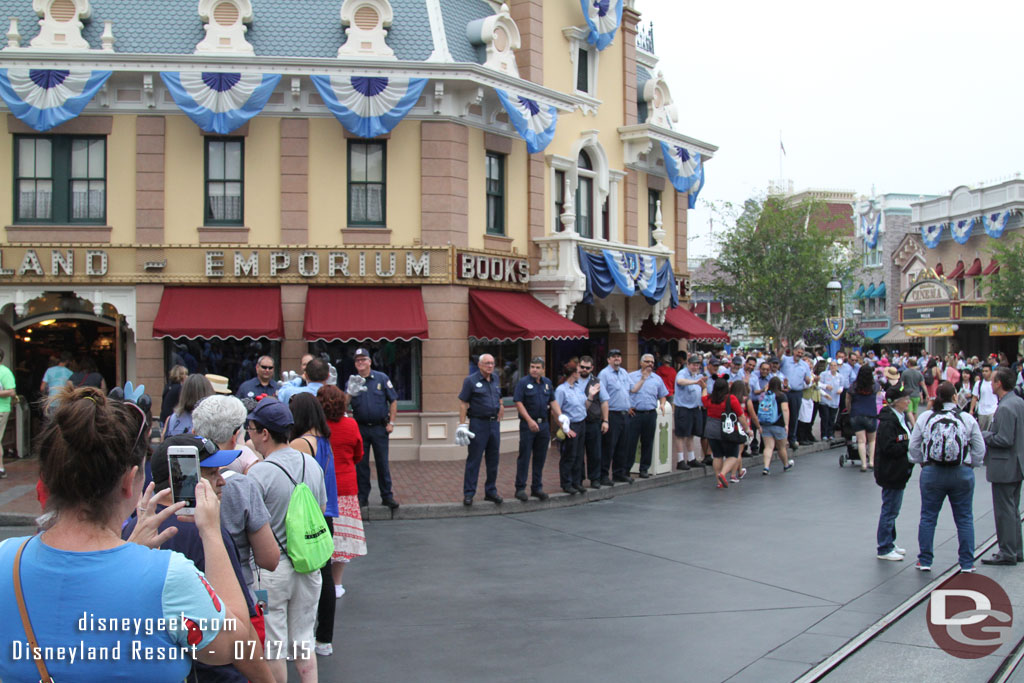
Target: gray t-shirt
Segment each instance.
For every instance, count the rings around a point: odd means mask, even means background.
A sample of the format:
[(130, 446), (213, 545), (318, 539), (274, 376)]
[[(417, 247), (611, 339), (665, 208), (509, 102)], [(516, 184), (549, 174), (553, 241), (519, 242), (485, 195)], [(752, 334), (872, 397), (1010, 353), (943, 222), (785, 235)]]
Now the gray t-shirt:
[(270, 521), (270, 516), (263, 499), (260, 487), (249, 477), (236, 473), (225, 477), (225, 485), (222, 490), (220, 511), (222, 526), (231, 536), (236, 546), (244, 577), (250, 587), (254, 585), (252, 549), (247, 534), (256, 532)]
[(916, 367), (906, 369), (901, 376), (904, 388), (912, 392), (914, 397), (919, 396), (920, 392), (920, 384), (925, 380), (923, 375)]
[[(288, 447), (274, 452), (263, 461), (252, 466), (246, 476), (255, 481), (261, 491), (263, 500), (270, 515), (272, 530), (281, 545), (287, 548), (285, 517), (294, 487), (288, 475), (297, 483), (304, 480), (322, 509), (326, 506), (326, 490), (323, 470), (313, 457)], [(303, 460), (305, 464), (305, 473), (303, 478)], [(281, 466), (287, 471), (287, 475), (282, 471)]]

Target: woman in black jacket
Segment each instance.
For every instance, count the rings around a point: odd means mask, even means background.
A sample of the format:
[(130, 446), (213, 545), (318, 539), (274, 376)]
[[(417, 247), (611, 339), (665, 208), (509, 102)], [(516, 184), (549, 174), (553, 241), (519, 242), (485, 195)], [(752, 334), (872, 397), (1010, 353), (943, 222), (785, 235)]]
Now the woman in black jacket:
[(878, 560), (903, 561), (905, 550), (895, 545), (896, 535), (895, 522), (901, 508), (905, 487), (911, 475), (913, 466), (908, 457), (911, 428), (906, 416), (911, 394), (901, 384), (889, 388), (886, 394), (886, 404), (878, 415), (879, 422), (876, 439), (874, 476), (877, 484), (882, 488), (882, 503), (877, 532), (877, 556)]

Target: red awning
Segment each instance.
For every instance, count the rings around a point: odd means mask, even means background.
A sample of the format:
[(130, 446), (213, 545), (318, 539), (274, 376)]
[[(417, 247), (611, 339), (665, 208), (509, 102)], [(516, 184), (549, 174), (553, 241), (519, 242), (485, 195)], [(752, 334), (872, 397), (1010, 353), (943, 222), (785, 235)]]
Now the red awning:
[(477, 340), (498, 341), (513, 341), (533, 339), (568, 339), (589, 338), (589, 333), (586, 328), (563, 317), (527, 293), (503, 291), (471, 290), (469, 294), (469, 336)]
[[(706, 316), (708, 309), (708, 302), (699, 302), (701, 303), (696, 303), (691, 306), (690, 311), (698, 315)], [(717, 302), (711, 302), (711, 314), (718, 314), (723, 312), (723, 306), (722, 302), (715, 301)]]
[(942, 276), (944, 272), (944, 268), (941, 262), (940, 262), (935, 265), (934, 271), (937, 275)]
[(220, 287), (166, 287), (163, 292), (153, 329), (153, 337), (187, 338), (254, 339), (264, 338), (281, 339), (284, 335), (280, 288)]
[(684, 308), (678, 307), (668, 310), (664, 324), (656, 325), (648, 318), (643, 324), (640, 331), (640, 336), (647, 339), (678, 339), (682, 338), (698, 341), (714, 341), (729, 342), (729, 335), (711, 325)]
[(975, 258), (971, 266), (967, 270), (964, 274), (964, 277), (977, 277), (981, 275), (983, 270), (983, 266), (980, 258)]
[(428, 324), (420, 288), (367, 287), (363, 288), (311, 288), (307, 292), (303, 336), (305, 340), (344, 341), (355, 340), (386, 341), (428, 339)]
[(965, 269), (965, 265), (962, 260), (958, 260), (956, 265), (954, 269), (950, 274), (946, 276), (946, 279), (955, 280), (962, 279), (964, 275)]
[(988, 276), (994, 274), (998, 272), (1000, 268), (999, 264), (994, 258), (984, 270), (982, 274), (984, 276)]

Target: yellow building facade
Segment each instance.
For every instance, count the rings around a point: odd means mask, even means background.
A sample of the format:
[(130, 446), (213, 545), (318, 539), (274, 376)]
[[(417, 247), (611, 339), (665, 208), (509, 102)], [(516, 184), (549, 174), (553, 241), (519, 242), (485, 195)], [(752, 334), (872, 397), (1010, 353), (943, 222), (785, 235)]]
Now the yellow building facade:
[[(639, 15), (628, 1), (612, 5), (611, 16), (587, 16), (577, 0), (449, 1), (317, 0), (298, 18), (285, 1), (218, 0), (184, 3), (53, 0), (37, 15), (30, 0), (1, 0), (12, 21), (0, 59), (7, 70), (0, 167), (0, 312), (6, 332), (2, 341), (24, 394), (32, 396), (50, 360), (64, 351), (95, 359), (108, 384), (144, 383), (157, 406), (170, 367), (225, 375), (236, 390), (262, 354), (275, 358), (276, 371), (297, 370), (303, 354), (321, 355), (335, 366), (343, 384), (356, 348), (364, 345), (398, 388), (400, 413), (391, 440), (391, 457), (405, 460), (465, 457), (452, 441), (457, 415), (456, 394), (476, 354), (493, 353), (507, 395), (533, 355), (547, 356), (550, 375), (569, 357), (590, 352), (602, 366), (608, 348), (622, 348), (627, 367), (636, 367), (641, 350), (672, 351), (687, 336), (672, 312), (687, 290), (686, 215), (716, 148), (673, 129), (678, 118), (649, 34), (638, 37)], [(409, 82), (408, 107), (377, 135), (360, 135), (333, 105), (372, 119), (377, 100), (352, 94), (357, 81), (386, 88)], [(68, 100), (53, 110), (65, 119), (47, 127), (41, 90)], [(233, 109), (224, 104), (248, 85), (266, 101)], [(523, 134), (499, 92), (533, 113)], [(181, 105), (182, 92), (209, 107), (204, 115)], [(230, 120), (231, 130), (204, 130), (216, 113)], [(674, 150), (683, 165), (678, 168), (665, 157)]]

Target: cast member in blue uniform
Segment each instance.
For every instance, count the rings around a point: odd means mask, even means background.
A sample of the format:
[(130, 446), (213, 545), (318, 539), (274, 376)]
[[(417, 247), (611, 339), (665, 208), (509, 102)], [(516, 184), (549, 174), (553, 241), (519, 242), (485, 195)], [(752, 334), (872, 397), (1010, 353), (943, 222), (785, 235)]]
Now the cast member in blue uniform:
[[(609, 424), (602, 443), (601, 484), (605, 486), (613, 486), (613, 480), (624, 483), (632, 483), (633, 479), (628, 475), (631, 464), (627, 464), (628, 421), (631, 410), (629, 395), (631, 385), (627, 371), (621, 367), (622, 355), (620, 350), (613, 348), (608, 352), (608, 365), (600, 372), (598, 377), (608, 396), (607, 409)], [(612, 476), (608, 476), (610, 467)]]
[(496, 486), (499, 458), (500, 432), (500, 420), (504, 417), (499, 376), (494, 373), (495, 361), (491, 354), (483, 354), (478, 359), (477, 370), (467, 377), (458, 396), (460, 403), (460, 423), (456, 431), (456, 444), (468, 446), (464, 483), (464, 506), (472, 505), (477, 486), (481, 459), (486, 458), (485, 499), (499, 505), (504, 501), (498, 494)]
[(608, 402), (609, 396), (594, 371), (594, 361), (592, 357), (586, 355), (580, 357), (579, 364), (580, 379), (585, 390), (588, 394), (593, 386), (598, 387), (598, 393), (587, 405), (587, 413), (584, 440), (584, 444), (586, 459), (586, 478), (590, 480), (590, 488), (595, 489), (601, 488), (601, 451), (603, 435), (608, 432)]
[(379, 491), (382, 504), (396, 510), (400, 504), (394, 499), (389, 464), (389, 438), (396, 418), (398, 396), (389, 378), (385, 373), (371, 369), (371, 358), (367, 348), (358, 348), (354, 360), (357, 373), (364, 381), (365, 391), (350, 394), (350, 405), (364, 443), (364, 456), (356, 465), (359, 504), (366, 507), (371, 487), (370, 480), (369, 458), (372, 447), (376, 467)]
[(644, 354), (641, 358), (641, 369), (629, 374), (631, 411), (629, 420), (630, 428), (627, 450), (630, 460), (626, 467), (626, 477), (631, 468), (638, 440), (641, 448), (641, 456), (639, 470), (639, 478), (647, 478), (651, 476), (648, 471), (652, 463), (654, 439), (656, 432), (658, 410), (664, 406), (668, 393), (663, 380), (655, 372), (655, 360), (653, 354)]
[(276, 396), (279, 385), (273, 378), (275, 367), (274, 359), (269, 356), (262, 356), (257, 360), (256, 369), (257, 376), (241, 383), (236, 393), (237, 398), (254, 398), (263, 394), (270, 396)]
[(522, 502), (527, 502), (526, 482), (531, 460), (533, 464), (531, 495), (545, 501), (549, 495), (543, 491), (542, 476), (551, 434), (550, 429), (551, 414), (560, 415), (559, 407), (555, 401), (554, 388), (550, 379), (544, 375), (545, 359), (537, 355), (530, 362), (529, 375), (520, 379), (514, 390), (513, 399), (520, 418), (519, 429), (519, 448), (515, 484), (515, 497)]

